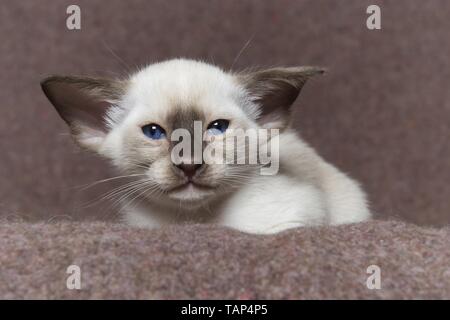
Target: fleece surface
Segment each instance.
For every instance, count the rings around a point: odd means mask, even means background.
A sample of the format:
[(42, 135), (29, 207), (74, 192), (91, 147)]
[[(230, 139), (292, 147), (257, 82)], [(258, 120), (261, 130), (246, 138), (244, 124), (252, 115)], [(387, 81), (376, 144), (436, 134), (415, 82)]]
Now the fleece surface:
[[(72, 223), (66, 222), (33, 224), (21, 223), (1, 223), (0, 228), (0, 298), (121, 298), (160, 299), (164, 298), (211, 299), (233, 298), (240, 299), (263, 299), (364, 298), (368, 299), (389, 298), (450, 298), (450, 229), (431, 229), (393, 221), (373, 221), (365, 223), (336, 227), (300, 228), (269, 236), (250, 235), (214, 226), (200, 225), (177, 226), (151, 231), (109, 223)], [(70, 290), (66, 288), (67, 267), (74, 264), (81, 268), (81, 290)], [(366, 285), (367, 275), (366, 270), (371, 264), (381, 267), (381, 290), (369, 290)]]

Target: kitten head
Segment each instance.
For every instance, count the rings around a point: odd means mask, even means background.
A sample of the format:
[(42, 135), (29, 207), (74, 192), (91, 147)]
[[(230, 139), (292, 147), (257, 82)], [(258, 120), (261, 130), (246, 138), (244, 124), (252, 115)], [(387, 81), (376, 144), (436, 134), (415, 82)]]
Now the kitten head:
[[(238, 188), (253, 174), (258, 174), (257, 165), (224, 161), (224, 154), (235, 153), (246, 146), (246, 140), (239, 140), (235, 143), (226, 143), (235, 129), (250, 130), (277, 128), (283, 130), (289, 123), (291, 106), (308, 78), (324, 71), (318, 68), (310, 67), (277, 68), (237, 73), (228, 73), (216, 67), (201, 62), (179, 59), (150, 65), (125, 80), (104, 79), (85, 77), (67, 77), (55, 76), (45, 79), (41, 85), (46, 95), (69, 126), (74, 139), (83, 147), (92, 150), (109, 159), (121, 170), (137, 178), (133, 195), (145, 197), (155, 202), (168, 204), (181, 201), (185, 207), (194, 208), (219, 197)], [(205, 163), (203, 151), (211, 147), (225, 152), (210, 152), (210, 157), (217, 161)], [(179, 148), (182, 141), (190, 142)]]

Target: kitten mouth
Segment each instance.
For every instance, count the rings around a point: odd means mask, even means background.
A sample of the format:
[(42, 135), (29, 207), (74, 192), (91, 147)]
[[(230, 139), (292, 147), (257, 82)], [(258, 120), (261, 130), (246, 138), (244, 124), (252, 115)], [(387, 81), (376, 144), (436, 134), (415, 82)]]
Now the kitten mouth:
[(188, 181), (184, 183), (169, 189), (168, 192), (175, 192), (190, 188), (193, 189), (197, 189), (206, 191), (215, 189), (214, 187), (207, 185), (202, 184), (192, 181)]

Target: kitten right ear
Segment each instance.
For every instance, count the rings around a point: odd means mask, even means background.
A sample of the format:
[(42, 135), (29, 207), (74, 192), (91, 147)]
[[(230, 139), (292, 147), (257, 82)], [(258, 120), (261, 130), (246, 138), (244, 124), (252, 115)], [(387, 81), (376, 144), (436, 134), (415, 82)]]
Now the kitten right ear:
[(257, 103), (260, 107), (261, 114), (258, 121), (263, 128), (284, 128), (289, 124), (291, 111), (291, 106), (295, 101), (307, 80), (314, 76), (325, 72), (324, 68), (309, 66), (301, 66), (299, 67), (274, 68), (250, 72), (242, 72), (237, 75), (238, 82), (243, 85), (248, 93), (251, 100)]
[(74, 76), (52, 76), (45, 79), (41, 82), (42, 89), (47, 97), (54, 106), (59, 114), (69, 126), (72, 134), (76, 141), (82, 146), (94, 151), (98, 151), (108, 130), (106, 123), (105, 118), (110, 107), (118, 103), (125, 92), (126, 88), (126, 82), (119, 80)]

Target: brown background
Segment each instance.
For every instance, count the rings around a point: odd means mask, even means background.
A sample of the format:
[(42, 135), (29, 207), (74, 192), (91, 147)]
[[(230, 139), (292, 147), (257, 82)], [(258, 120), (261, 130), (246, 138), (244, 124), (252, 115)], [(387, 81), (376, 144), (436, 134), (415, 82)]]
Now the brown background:
[[(379, 217), (398, 217), (418, 223), (442, 225), (450, 223), (450, 165), (449, 125), (450, 117), (450, 1), (286, 1), (199, 1), (76, 1), (82, 10), (82, 31), (70, 31), (65, 28), (66, 8), (75, 1), (13, 0), (1, 2), (0, 12), (0, 215), (12, 219), (20, 216), (28, 220), (43, 219), (65, 215), (100, 218), (98, 206), (82, 209), (80, 205), (102, 193), (105, 187), (81, 191), (77, 187), (114, 174), (104, 161), (79, 151), (72, 143), (65, 126), (40, 90), (39, 81), (48, 74), (66, 74), (113, 75), (126, 73), (148, 63), (173, 57), (199, 58), (229, 68), (247, 41), (252, 40), (234, 65), (234, 70), (250, 66), (295, 65), (320, 65), (329, 68), (329, 73), (308, 83), (296, 105), (295, 123), (302, 135), (326, 158), (362, 182)], [(382, 7), (382, 31), (370, 31), (365, 26), (367, 5), (376, 3)]]

